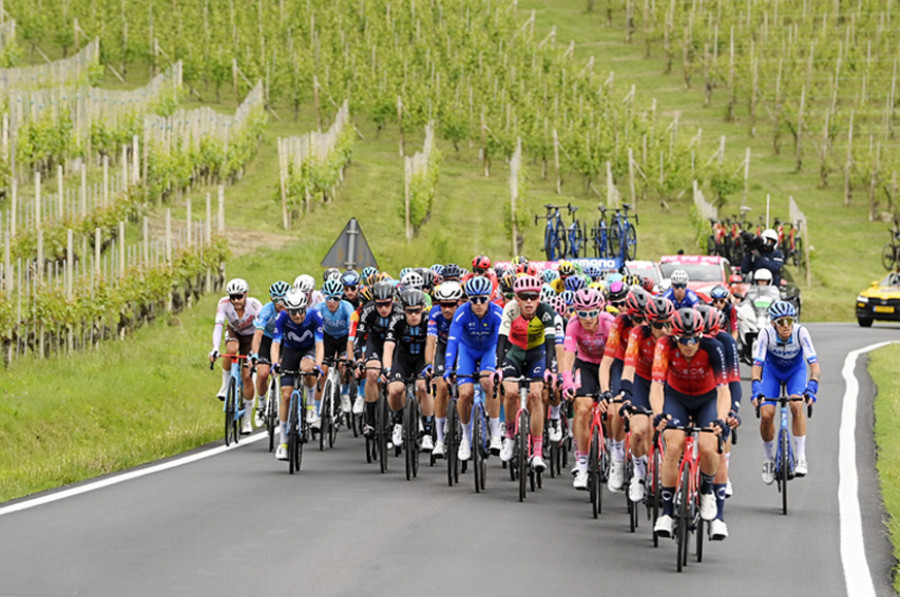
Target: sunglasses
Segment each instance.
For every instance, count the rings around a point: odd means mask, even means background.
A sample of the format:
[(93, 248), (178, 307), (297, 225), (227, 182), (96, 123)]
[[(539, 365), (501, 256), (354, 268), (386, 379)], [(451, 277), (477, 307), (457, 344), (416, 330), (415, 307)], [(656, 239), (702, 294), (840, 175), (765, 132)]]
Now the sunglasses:
[(294, 316), (305, 315), (306, 311), (305, 307), (302, 309), (288, 309), (288, 312), (290, 316)]
[(347, 285), (349, 286), (345, 286), (345, 291), (355, 291), (357, 290), (357, 286), (355, 285)]
[(539, 299), (539, 293), (520, 293), (515, 296), (524, 301), (534, 301)]
[(392, 305), (393, 301), (392, 300), (388, 300), (386, 301), (375, 301), (376, 307), (387, 307)]
[(630, 316), (629, 316), (633, 322), (640, 322), (644, 321), (645, 317), (643, 314), (630, 314)]
[(423, 309), (421, 308), (408, 308), (404, 310), (407, 315), (417, 315), (422, 313)]
[(475, 297), (470, 297), (470, 302), (474, 304), (483, 304), (488, 302), (490, 297), (486, 296), (477, 296)]
[(700, 336), (681, 336), (677, 338), (679, 344), (687, 346), (691, 345), (698, 344), (700, 340)]
[(721, 303), (723, 304), (727, 302), (727, 298), (714, 298), (713, 301), (715, 303)]
[(241, 300), (246, 296), (243, 294), (231, 294), (230, 293), (229, 298), (232, 301), (236, 301)]
[(789, 317), (786, 317), (775, 320), (775, 325), (781, 327), (791, 326), (794, 322), (793, 318)]
[(584, 311), (580, 310), (576, 311), (577, 316), (580, 318), (588, 319), (596, 317), (600, 314), (598, 309), (594, 309), (592, 310)]
[(455, 302), (441, 302), (443, 303), (439, 303), (441, 308), (443, 309), (447, 309), (456, 308), (459, 304)]
[(661, 330), (664, 329), (669, 326), (669, 322), (652, 322), (651, 325), (653, 329)]
[(328, 301), (334, 301), (336, 302), (341, 300), (343, 296), (339, 295), (330, 295), (326, 297), (327, 302)]
[(672, 284), (672, 288), (677, 289), (684, 289), (688, 286), (685, 284)]

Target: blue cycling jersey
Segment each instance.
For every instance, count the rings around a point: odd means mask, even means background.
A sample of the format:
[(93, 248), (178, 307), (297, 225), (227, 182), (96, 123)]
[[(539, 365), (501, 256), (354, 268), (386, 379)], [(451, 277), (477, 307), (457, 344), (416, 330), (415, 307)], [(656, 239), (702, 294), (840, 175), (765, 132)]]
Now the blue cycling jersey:
[(489, 307), (483, 318), (477, 317), (472, 311), (472, 303), (466, 303), (457, 309), (450, 327), (448, 338), (445, 362), (449, 368), (456, 362), (456, 357), (459, 350), (483, 353), (488, 350), (494, 351), (497, 345), (502, 318), (503, 311), (496, 303), (489, 303)]
[(687, 307), (695, 307), (700, 301), (699, 297), (694, 291), (689, 288), (685, 289), (685, 297), (680, 301), (676, 300), (673, 288), (670, 288), (664, 292), (662, 296), (670, 300), (676, 310)]
[(441, 307), (439, 304), (433, 307), (430, 312), (428, 318), (427, 335), (437, 337), (438, 341), (447, 342), (448, 337), (451, 324), (451, 320), (444, 318)]
[(278, 316), (275, 323), (275, 330), (273, 336), (273, 342), (280, 342), (284, 348), (294, 350), (307, 350), (315, 347), (315, 342), (323, 342), (323, 321), (317, 309), (308, 309), (302, 323), (298, 325), (291, 320), (287, 311), (282, 311)]
[(324, 327), (324, 333), (333, 338), (342, 338), (348, 336), (350, 329), (351, 317), (354, 312), (353, 306), (347, 300), (341, 300), (337, 309), (332, 313), (325, 302), (318, 304), (315, 308), (319, 313), (322, 318)]
[(764, 367), (763, 372), (764, 376), (770, 370), (776, 374), (784, 374), (804, 366), (804, 362), (809, 363), (817, 362), (817, 356), (808, 331), (805, 327), (799, 324), (794, 324), (790, 337), (784, 341), (780, 339), (773, 325), (770, 324), (760, 332), (754, 355), (754, 365)]
[(255, 329), (263, 331), (265, 337), (272, 338), (275, 330), (275, 323), (278, 313), (273, 302), (269, 302), (263, 306), (260, 312), (254, 320), (253, 323)]

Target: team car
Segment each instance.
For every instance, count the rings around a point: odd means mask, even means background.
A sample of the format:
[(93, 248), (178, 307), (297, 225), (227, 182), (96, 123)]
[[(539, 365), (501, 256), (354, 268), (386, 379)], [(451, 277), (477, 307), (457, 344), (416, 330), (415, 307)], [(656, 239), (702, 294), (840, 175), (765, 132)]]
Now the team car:
[(863, 327), (870, 327), (875, 320), (900, 321), (900, 272), (892, 272), (879, 281), (873, 281), (870, 287), (859, 293), (856, 300), (856, 315), (859, 325)]

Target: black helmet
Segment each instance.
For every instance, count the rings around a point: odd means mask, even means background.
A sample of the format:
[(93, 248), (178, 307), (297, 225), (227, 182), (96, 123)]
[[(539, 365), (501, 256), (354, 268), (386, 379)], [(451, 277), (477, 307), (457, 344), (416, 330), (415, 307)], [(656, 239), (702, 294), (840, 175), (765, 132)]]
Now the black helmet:
[(390, 283), (384, 282), (377, 282), (372, 288), (372, 292), (373, 300), (379, 301), (392, 300), (394, 296), (394, 288)]
[(425, 293), (420, 290), (405, 290), (400, 296), (400, 300), (404, 308), (424, 306), (426, 302)]

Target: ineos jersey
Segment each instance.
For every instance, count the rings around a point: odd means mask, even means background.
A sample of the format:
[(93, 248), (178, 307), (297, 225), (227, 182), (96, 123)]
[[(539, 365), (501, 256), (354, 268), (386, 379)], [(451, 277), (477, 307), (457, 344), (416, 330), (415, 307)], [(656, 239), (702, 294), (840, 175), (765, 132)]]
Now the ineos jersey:
[(672, 336), (665, 336), (658, 340), (655, 351), (652, 374), (652, 382), (665, 383), (675, 391), (691, 396), (700, 396), (727, 382), (724, 351), (720, 342), (708, 337), (701, 337), (699, 348), (695, 355), (688, 360), (680, 351), (676, 339)]

